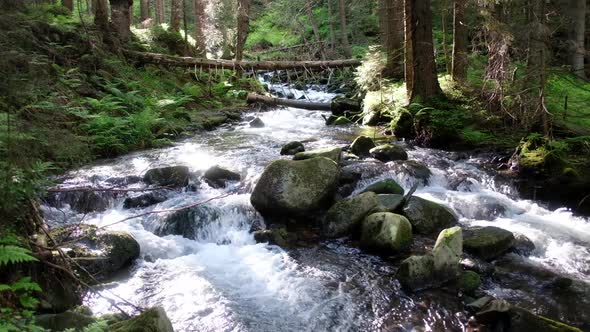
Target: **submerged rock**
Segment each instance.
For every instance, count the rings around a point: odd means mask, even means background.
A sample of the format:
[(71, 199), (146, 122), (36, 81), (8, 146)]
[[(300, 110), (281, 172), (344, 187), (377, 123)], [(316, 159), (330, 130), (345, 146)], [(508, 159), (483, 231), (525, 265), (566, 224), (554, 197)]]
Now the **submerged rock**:
[(297, 141), (293, 141), (286, 144), (281, 148), (280, 155), (294, 155), (300, 152), (304, 152), (305, 150), (304, 146), (301, 142)]
[(351, 234), (353, 231), (370, 212), (377, 207), (378, 203), (377, 196), (371, 192), (367, 192), (351, 198), (337, 202), (328, 210), (321, 223), (322, 233), (324, 236), (331, 237), (336, 237), (345, 236)]
[(402, 161), (397, 161), (393, 163), (392, 168), (398, 175), (405, 175), (409, 177), (414, 178), (419, 184), (423, 185), (427, 185), (432, 174), (429, 168), (425, 165), (417, 161), (411, 160), (406, 160)]
[(383, 162), (386, 162), (398, 160), (407, 160), (408, 158), (407, 152), (402, 148), (396, 145), (384, 144), (385, 145), (380, 145), (371, 149), (370, 152), (371, 157), (372, 157)]
[(143, 178), (143, 181), (148, 184), (153, 185), (167, 187), (183, 187), (188, 185), (190, 176), (189, 168), (185, 166), (171, 166), (165, 167), (151, 169), (146, 172)]
[(164, 191), (153, 191), (152, 192), (144, 193), (139, 195), (128, 197), (124, 200), (123, 207), (126, 209), (137, 208), (141, 208), (164, 202), (167, 198)]
[(391, 179), (385, 179), (376, 182), (372, 184), (365, 188), (362, 192), (373, 192), (377, 194), (397, 194), (402, 195), (404, 194), (404, 190), (395, 180)]
[(407, 219), (400, 215), (387, 212), (378, 212), (370, 215), (363, 220), (361, 230), (361, 245), (366, 248), (377, 251), (383, 254), (394, 254), (404, 250), (408, 249), (412, 241), (412, 229), (411, 225)]
[(425, 199), (416, 196), (412, 196), (404, 207), (403, 209), (403, 213), (411, 223), (415, 232), (421, 234), (427, 235), (435, 233), (445, 228), (457, 223), (458, 219), (452, 211), (446, 207)]
[(163, 308), (159, 307), (154, 307), (144, 311), (139, 315), (127, 320), (121, 321), (113, 324), (109, 327), (109, 331), (114, 332), (174, 332), (172, 325)]
[(191, 239), (196, 239), (198, 229), (199, 229), (215, 220), (219, 217), (219, 211), (207, 205), (202, 205), (194, 208), (177, 211), (163, 217), (158, 216), (154, 216), (154, 218), (160, 218), (154, 233), (159, 236), (172, 235), (179, 235)]
[(490, 260), (496, 258), (510, 249), (514, 242), (514, 236), (511, 232), (498, 227), (490, 226), (485, 227), (476, 227), (464, 230), (464, 238), (463, 245), (466, 251), (476, 256), (486, 260)]
[(517, 233), (513, 233), (514, 237), (515, 237), (514, 242), (511, 248), (511, 251), (524, 256), (528, 256), (532, 254), (536, 248), (535, 245), (529, 238), (522, 234)]
[(213, 166), (207, 170), (204, 174), (203, 178), (211, 187), (216, 188), (224, 188), (227, 181), (239, 181), (241, 178), (240, 174), (226, 169), (219, 166)]
[(337, 163), (339, 163), (341, 159), (342, 152), (342, 148), (338, 147), (331, 147), (327, 148), (319, 149), (309, 151), (301, 152), (295, 154), (293, 160), (304, 160), (317, 157), (324, 157), (332, 160)]
[(265, 125), (263, 121), (259, 118), (257, 117), (253, 119), (253, 120), (249, 122), (249, 126), (253, 128), (261, 128), (265, 127)]
[(370, 152), (368, 152), (376, 146), (374, 142), (370, 137), (364, 136), (358, 136), (352, 143), (350, 147), (350, 151), (354, 154), (360, 157), (368, 157), (370, 156)]
[(255, 187), (251, 197), (251, 203), (263, 216), (274, 216), (307, 215), (325, 206), (331, 199), (337, 187), (339, 175), (339, 169), (335, 161), (322, 157), (311, 158), (311, 159), (295, 161), (279, 160), (273, 162), (267, 166)]

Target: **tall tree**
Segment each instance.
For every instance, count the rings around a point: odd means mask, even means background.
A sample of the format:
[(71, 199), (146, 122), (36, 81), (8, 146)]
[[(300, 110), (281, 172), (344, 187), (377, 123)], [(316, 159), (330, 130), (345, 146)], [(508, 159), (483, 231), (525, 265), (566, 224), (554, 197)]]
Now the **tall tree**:
[(199, 56), (205, 56), (206, 52), (206, 43), (204, 31), (205, 19), (205, 5), (203, 0), (194, 0), (195, 27), (194, 34), (194, 39), (195, 37), (197, 51)]
[(315, 40), (318, 45), (322, 59), (325, 60), (325, 55), (320, 34), (319, 27), (315, 18), (315, 16), (313, 10), (312, 0), (305, 0), (305, 7), (309, 22), (312, 28), (312, 30), (314, 34)]
[(467, 59), (467, 42), (468, 44), (467, 28), (465, 24), (465, 10), (466, 0), (454, 0), (453, 31), (452, 69), (451, 72), (453, 81), (464, 83), (466, 79), (468, 62)]
[(387, 78), (403, 78), (403, 54), (404, 42), (403, 0), (380, 0), (380, 16), (382, 39), (387, 55), (387, 62), (383, 71), (383, 76)]
[(178, 32), (180, 31), (181, 19), (182, 8), (181, 7), (181, 1), (183, 0), (171, 0), (170, 22), (170, 30), (173, 31)]
[(130, 9), (133, 3), (133, 0), (110, 0), (111, 12), (111, 21), (113, 28), (120, 40), (126, 40), (130, 37), (131, 33), (130, 28), (131, 23), (130, 18)]
[(74, 8), (74, 1), (72, 0), (62, 0), (62, 6), (66, 8), (71, 12), (73, 12)]
[(346, 0), (338, 0), (339, 16), (340, 25), (341, 45), (342, 50), (346, 58), (350, 58), (352, 55), (350, 44), (348, 38), (348, 32), (346, 14)]
[(93, 10), (94, 14), (94, 24), (100, 31), (105, 32), (108, 30), (108, 19), (109, 21), (108, 12), (108, 7), (107, 0), (93, 0), (92, 5)]
[(243, 51), (247, 37), (249, 28), (249, 19), (251, 3), (251, 0), (238, 0), (238, 5), (237, 28), (237, 39), (236, 44), (235, 57), (236, 61), (241, 61), (243, 58)]
[(156, 0), (155, 5), (156, 15), (156, 19), (158, 24), (163, 24), (165, 21), (165, 13), (164, 0)]
[(140, 0), (140, 18), (142, 22), (150, 18), (150, 1), (148, 0)]
[(333, 16), (334, 18), (332, 0), (327, 0), (328, 10), (329, 27), (330, 39), (330, 49), (333, 51), (335, 47), (336, 41), (335, 32), (336, 28), (335, 26)]
[(411, 102), (421, 99), (426, 99), (442, 93), (437, 77), (436, 66), (434, 58), (434, 50), (432, 28), (432, 14), (430, 4), (430, 0), (405, 0), (405, 23), (406, 39), (405, 43), (406, 49), (406, 81), (408, 98)]
[(577, 76), (582, 78), (586, 78), (584, 67), (584, 60), (586, 52), (585, 47), (586, 11), (587, 4), (585, 0), (570, 0), (570, 5), (566, 7), (568, 12), (568, 16), (572, 22), (569, 34), (570, 46), (569, 55), (572, 72)]

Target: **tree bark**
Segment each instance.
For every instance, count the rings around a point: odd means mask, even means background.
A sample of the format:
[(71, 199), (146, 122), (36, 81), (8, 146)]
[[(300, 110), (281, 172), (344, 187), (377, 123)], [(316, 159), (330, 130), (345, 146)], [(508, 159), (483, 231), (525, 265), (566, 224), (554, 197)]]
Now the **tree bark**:
[(586, 0), (570, 0), (569, 14), (571, 21), (570, 39), (569, 60), (572, 72), (577, 76), (581, 78), (586, 78), (584, 67), (585, 50), (586, 6)]
[(384, 35), (383, 40), (387, 56), (387, 62), (383, 72), (383, 77), (398, 79), (403, 78), (404, 74), (403, 66), (404, 54), (403, 56), (404, 41), (403, 0), (381, 0), (381, 12), (383, 12), (382, 24), (383, 24), (382, 32)]
[(74, 8), (74, 1), (72, 0), (62, 0), (62, 6), (66, 8), (71, 12), (73, 12)]
[(336, 29), (334, 25), (334, 21), (333, 16), (334, 18), (332, 0), (327, 0), (328, 12), (329, 23), (330, 37), (330, 49), (333, 51), (335, 47), (336, 42), (335, 31)]
[(303, 101), (299, 100), (287, 99), (276, 98), (250, 93), (247, 96), (247, 103), (261, 103), (272, 106), (281, 106), (292, 107), (309, 110), (331, 111), (332, 107), (331, 103), (326, 103)]
[(465, 19), (465, 4), (466, 0), (454, 0), (453, 38), (452, 65), (452, 80), (459, 83), (464, 83), (466, 79), (468, 63), (467, 58), (467, 42), (468, 44), (467, 28), (464, 21)]
[(108, 23), (109, 19), (108, 14), (108, 7), (107, 0), (93, 0), (94, 23), (97, 28), (104, 33), (108, 32)]
[(131, 34), (130, 27), (130, 9), (133, 3), (133, 0), (110, 0), (111, 10), (111, 21), (113, 29), (119, 38), (119, 39), (123, 41), (128, 40)]
[(181, 0), (171, 0), (171, 4), (170, 25), (170, 30), (175, 32), (179, 32), (180, 31), (181, 19)]
[(345, 0), (338, 0), (339, 15), (340, 25), (341, 45), (343, 53), (346, 58), (350, 58), (352, 55), (351, 47), (348, 38), (348, 32), (346, 16), (346, 4)]
[(243, 52), (247, 37), (249, 28), (249, 18), (250, 12), (251, 0), (238, 0), (238, 5), (237, 28), (237, 36), (235, 56), (236, 61), (241, 61), (243, 58)]
[(156, 15), (157, 23), (159, 24), (163, 24), (165, 21), (165, 13), (164, 0), (156, 0), (155, 7), (156, 11)]
[(361, 60), (357, 59), (325, 61), (238, 61), (184, 57), (171, 56), (163, 54), (123, 50), (124, 54), (143, 63), (149, 63), (192, 68), (196, 67), (209, 68), (235, 69), (243, 68), (246, 70), (266, 70), (270, 71), (279, 70), (289, 70), (304, 69), (312, 71), (321, 71), (330, 68), (338, 68), (355, 67), (361, 65)]
[(150, 1), (148, 0), (141, 0), (140, 3), (140, 16), (141, 22), (142, 22), (150, 18)]
[(204, 57), (206, 53), (206, 41), (204, 32), (205, 16), (205, 5), (203, 0), (194, 0), (194, 4), (195, 24), (194, 36), (196, 43), (197, 52), (199, 56)]
[(426, 100), (442, 93), (437, 77), (436, 66), (434, 58), (434, 51), (432, 29), (432, 14), (430, 4), (430, 0), (405, 0), (406, 5), (405, 8), (406, 48), (406, 53), (411, 55), (409, 62), (405, 67), (410, 66), (412, 80), (407, 86), (407, 91), (410, 102), (421, 100)]

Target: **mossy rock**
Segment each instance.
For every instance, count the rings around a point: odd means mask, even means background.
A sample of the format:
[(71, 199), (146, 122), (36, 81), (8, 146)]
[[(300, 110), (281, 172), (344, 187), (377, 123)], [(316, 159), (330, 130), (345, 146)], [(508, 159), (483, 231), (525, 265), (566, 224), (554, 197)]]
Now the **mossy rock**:
[(461, 128), (465, 127), (465, 123), (464, 115), (459, 110), (439, 110), (432, 108), (423, 108), (414, 115), (414, 123), (415, 139), (420, 145), (432, 147), (447, 147), (460, 141), (461, 137)]
[(159, 307), (154, 307), (143, 312), (139, 315), (130, 319), (112, 324), (109, 328), (109, 332), (174, 332), (172, 325), (163, 308)]
[(366, 248), (377, 251), (383, 254), (395, 254), (408, 249), (412, 242), (412, 229), (411, 225), (407, 219), (400, 215), (387, 212), (380, 212), (368, 215), (362, 223), (361, 230), (361, 245)]
[(427, 288), (433, 285), (434, 271), (434, 260), (433, 256), (428, 254), (423, 256), (411, 256), (403, 261), (399, 267), (396, 276), (403, 288), (411, 290), (418, 290)]
[(189, 168), (185, 166), (170, 166), (164, 167), (151, 169), (146, 172), (143, 178), (144, 182), (151, 185), (167, 187), (180, 187), (187, 186), (189, 181), (190, 173)]
[(240, 174), (226, 169), (216, 165), (210, 168), (204, 173), (203, 178), (211, 187), (216, 188), (223, 188), (226, 186), (226, 182), (231, 181), (240, 181), (241, 177)]
[(376, 146), (372, 138), (371, 138), (367, 136), (358, 136), (352, 143), (350, 147), (350, 151), (354, 154), (360, 157), (366, 157), (370, 156), (370, 152), (369, 151)]
[(415, 136), (413, 120), (413, 116), (411, 112), (404, 108), (399, 108), (395, 110), (390, 124), (390, 129), (396, 138), (402, 138), (411, 139)]
[(399, 194), (378, 194), (377, 198), (379, 202), (379, 206), (377, 208), (378, 212), (390, 212), (394, 213), (400, 208), (403, 201), (403, 195)]
[(460, 261), (462, 257), (462, 245), (463, 241), (461, 228), (456, 226), (442, 230), (438, 236), (432, 252), (434, 258), (435, 270), (439, 278), (447, 280), (453, 279), (459, 276), (460, 272)]
[(305, 150), (304, 144), (298, 141), (293, 141), (286, 144), (281, 148), (280, 155), (294, 155), (300, 152), (304, 152)]
[(401, 147), (396, 145), (388, 144), (383, 144), (372, 148), (369, 152), (371, 157), (372, 157), (383, 162), (387, 162), (399, 160), (407, 160), (408, 156), (407, 152)]
[(56, 331), (62, 331), (68, 329), (81, 330), (96, 321), (91, 315), (87, 315), (78, 313), (71, 311), (67, 311), (62, 313), (56, 314), (45, 314), (39, 315), (35, 317), (35, 323), (41, 327), (47, 330)]
[(351, 120), (344, 116), (340, 116), (336, 118), (331, 124), (332, 125), (338, 126), (351, 124), (352, 122)]
[(403, 213), (412, 224), (413, 228), (416, 233), (427, 235), (439, 232), (443, 229), (451, 226), (457, 223), (458, 219), (454, 213), (449, 208), (428, 200), (416, 196), (412, 196), (404, 207), (403, 209)]
[(330, 202), (337, 187), (340, 172), (338, 166), (333, 160), (323, 157), (316, 157), (310, 159), (293, 161), (285, 160), (278, 160), (271, 163), (263, 172), (251, 196), (251, 204), (263, 215), (288, 216), (302, 216), (307, 215), (323, 207)]
[(365, 188), (362, 192), (373, 192), (377, 194), (395, 194), (402, 195), (404, 194), (404, 190), (395, 180), (391, 179), (385, 179), (376, 182), (372, 184)]
[(321, 222), (322, 234), (327, 237), (336, 237), (345, 236), (351, 234), (354, 230), (369, 213), (377, 207), (379, 203), (376, 194), (372, 192), (366, 192), (351, 198), (337, 202), (328, 210)]
[(339, 163), (341, 158), (342, 152), (342, 148), (338, 147), (330, 147), (326, 148), (318, 149), (309, 151), (299, 152), (294, 155), (293, 160), (304, 160), (317, 157), (324, 157), (332, 160), (337, 163)]
[(491, 226), (485, 227), (476, 227), (464, 230), (464, 236), (463, 245), (465, 250), (482, 259), (489, 260), (496, 258), (510, 249), (514, 243), (515, 239), (513, 233), (502, 228)]
[(480, 287), (481, 283), (481, 278), (479, 274), (473, 271), (464, 271), (462, 275), (461, 282), (461, 288), (464, 292), (468, 293), (472, 293)]

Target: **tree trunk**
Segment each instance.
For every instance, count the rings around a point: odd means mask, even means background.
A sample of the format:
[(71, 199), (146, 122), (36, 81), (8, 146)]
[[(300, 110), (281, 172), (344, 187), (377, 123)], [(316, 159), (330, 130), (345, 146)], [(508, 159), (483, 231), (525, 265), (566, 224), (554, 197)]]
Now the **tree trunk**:
[(159, 24), (163, 24), (165, 21), (165, 13), (164, 0), (156, 0), (155, 7), (156, 11), (156, 15), (157, 23)]
[(108, 14), (108, 7), (107, 0), (93, 0), (94, 23), (97, 28), (105, 34), (108, 30), (108, 23), (109, 19)]
[(411, 76), (411, 82), (407, 82), (407, 91), (410, 102), (421, 100), (426, 100), (442, 93), (437, 77), (436, 66), (434, 58), (434, 51), (432, 29), (432, 14), (430, 4), (430, 0), (405, 0), (406, 54), (411, 56), (407, 59), (406, 72), (410, 66)]
[(467, 69), (468, 65), (467, 56), (467, 42), (468, 44), (467, 28), (465, 24), (465, 4), (466, 0), (454, 0), (453, 38), (452, 65), (452, 80), (456, 82), (463, 83), (465, 82), (467, 75)]
[(130, 27), (130, 9), (134, 0), (110, 0), (111, 10), (111, 20), (113, 28), (119, 39), (123, 41), (128, 40), (131, 34)]
[(62, 6), (66, 8), (71, 12), (73, 12), (74, 8), (74, 1), (72, 0), (62, 0)]
[(195, 24), (194, 36), (196, 43), (197, 52), (199, 56), (206, 56), (206, 41), (204, 32), (205, 16), (205, 5), (203, 0), (194, 0), (194, 4)]
[(382, 20), (383, 27), (381, 32), (384, 34), (383, 39), (387, 56), (387, 62), (383, 72), (383, 77), (398, 79), (403, 78), (404, 74), (403, 67), (404, 28), (403, 13), (403, 0), (381, 0), (381, 5), (382, 7), (380, 11), (384, 12)]
[(586, 0), (570, 0), (570, 5), (567, 10), (569, 9), (569, 14), (571, 21), (571, 27), (569, 35), (570, 42), (569, 57), (572, 72), (577, 76), (582, 78), (586, 77), (584, 69), (585, 47), (585, 36), (586, 4)]
[(326, 58), (322, 43), (321, 42), (321, 36), (319, 31), (319, 27), (315, 18), (313, 11), (313, 7), (311, 1), (312, 0), (306, 0), (305, 3), (305, 7), (309, 22), (312, 28), (314, 35), (315, 39), (318, 44), (321, 57), (322, 60), (325, 60)]
[(346, 4), (345, 0), (338, 0), (339, 14), (340, 25), (341, 43), (342, 50), (346, 58), (351, 58), (352, 54), (351, 48), (348, 39), (348, 33), (346, 17)]
[(327, 0), (328, 10), (329, 25), (330, 35), (330, 49), (333, 51), (335, 47), (336, 42), (335, 31), (336, 29), (334, 25), (334, 21), (333, 16), (334, 18), (332, 2), (334, 0)]
[(130, 50), (123, 50), (124, 54), (142, 63), (148, 63), (172, 66), (193, 68), (197, 67), (204, 68), (218, 68), (236, 70), (242, 68), (249, 70), (264, 70), (268, 71), (285, 70), (297, 70), (322, 71), (328, 68), (338, 68), (355, 67), (361, 65), (361, 60), (357, 59), (322, 61), (237, 61), (214, 59), (209, 59), (172, 56), (164, 54), (132, 51)]
[(170, 30), (175, 32), (179, 32), (180, 30), (181, 18), (181, 0), (172, 0), (171, 3), (170, 25)]
[(150, 18), (150, 1), (148, 0), (141, 0), (140, 3), (140, 16), (141, 22), (142, 22)]
[(250, 12), (251, 0), (238, 0), (238, 5), (237, 28), (237, 36), (235, 56), (236, 61), (241, 61), (243, 58), (243, 52), (247, 37), (249, 28), (249, 18)]

